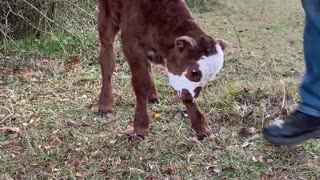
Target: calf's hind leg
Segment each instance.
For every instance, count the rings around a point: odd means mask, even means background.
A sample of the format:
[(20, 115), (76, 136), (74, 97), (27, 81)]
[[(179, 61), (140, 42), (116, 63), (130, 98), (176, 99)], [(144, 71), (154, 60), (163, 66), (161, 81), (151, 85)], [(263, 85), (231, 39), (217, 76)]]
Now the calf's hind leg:
[(108, 1), (100, 0), (99, 5), (99, 10), (98, 27), (100, 42), (100, 55), (99, 59), (101, 67), (102, 75), (102, 86), (99, 98), (99, 113), (102, 117), (108, 113), (111, 113), (113, 104), (112, 87), (112, 75), (114, 71), (115, 63), (114, 41), (117, 34), (119, 30), (119, 26), (115, 24), (110, 13), (108, 9)]

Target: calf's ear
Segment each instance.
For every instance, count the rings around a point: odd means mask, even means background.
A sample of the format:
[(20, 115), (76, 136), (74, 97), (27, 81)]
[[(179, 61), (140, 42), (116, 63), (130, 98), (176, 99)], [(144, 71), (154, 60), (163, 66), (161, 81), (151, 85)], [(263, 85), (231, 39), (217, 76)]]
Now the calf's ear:
[(191, 47), (191, 48), (195, 47), (196, 43), (196, 41), (192, 38), (188, 36), (180, 36), (182, 37), (178, 37), (175, 41), (175, 46), (180, 52), (187, 48), (187, 47)]
[(221, 47), (224, 52), (228, 52), (229, 50), (230, 48), (231, 50), (231, 44), (227, 41), (222, 39), (218, 39), (216, 40), (217, 42)]

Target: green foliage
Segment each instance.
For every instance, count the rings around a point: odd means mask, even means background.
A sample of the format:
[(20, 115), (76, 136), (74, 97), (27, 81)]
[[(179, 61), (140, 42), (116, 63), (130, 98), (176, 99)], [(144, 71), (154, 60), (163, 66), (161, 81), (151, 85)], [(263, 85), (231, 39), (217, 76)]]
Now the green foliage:
[(235, 87), (232, 87), (227, 90), (227, 91), (223, 96), (222, 98), (217, 101), (213, 102), (213, 106), (216, 108), (227, 111), (233, 110), (233, 109), (241, 99), (245, 96), (245, 92), (242, 90)]
[(96, 9), (97, 3), (96, 1), (84, 0), (77, 1), (77, 0), (66, 1), (52, 0), (5, 0), (0, 2), (0, 43), (12, 41), (16, 39), (22, 39), (26, 37), (33, 36), (39, 38), (39, 36), (52, 31), (53, 30), (65, 31), (76, 30), (86, 31), (90, 27), (95, 26), (96, 20)]
[(3, 142), (7, 140), (7, 136), (5, 134), (1, 134), (0, 132), (0, 142)]
[(80, 55), (89, 50), (92, 50), (96, 48), (95, 44), (97, 40), (95, 36), (88, 34), (83, 34), (77, 37), (71, 36), (65, 33), (59, 33), (55, 33), (42, 35), (38, 38), (30, 36), (23, 39), (15, 41), (15, 43), (10, 43), (0, 46), (0, 50), (2, 49), (7, 51), (14, 52), (19, 52), (19, 51), (36, 53), (43, 56), (59, 58), (64, 58), (67, 56)]

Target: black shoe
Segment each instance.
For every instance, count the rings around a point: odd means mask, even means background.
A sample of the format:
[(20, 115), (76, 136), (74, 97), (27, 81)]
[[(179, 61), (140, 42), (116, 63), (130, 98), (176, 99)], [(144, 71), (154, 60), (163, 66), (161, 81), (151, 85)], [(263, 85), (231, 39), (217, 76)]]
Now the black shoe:
[(298, 144), (313, 138), (320, 138), (320, 117), (316, 117), (303, 113), (299, 111), (295, 111), (285, 118), (283, 124), (274, 124), (264, 128), (263, 133), (264, 139), (273, 144), (280, 145), (291, 145)]

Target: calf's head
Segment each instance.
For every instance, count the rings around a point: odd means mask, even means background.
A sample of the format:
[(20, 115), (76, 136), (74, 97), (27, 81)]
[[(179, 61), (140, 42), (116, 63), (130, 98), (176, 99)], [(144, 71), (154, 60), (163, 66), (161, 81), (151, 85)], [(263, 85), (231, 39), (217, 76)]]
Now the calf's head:
[[(227, 42), (223, 40), (216, 40), (208, 36), (201, 37), (198, 39), (194, 39), (190, 37), (186, 36), (182, 36), (175, 40), (175, 46), (174, 51), (168, 59), (167, 67), (170, 86), (177, 91), (179, 97), (185, 102), (190, 101), (194, 101), (198, 97), (201, 90), (207, 83), (215, 78), (222, 68), (224, 60), (224, 52), (228, 46)], [(175, 63), (168, 63), (173, 62)]]

